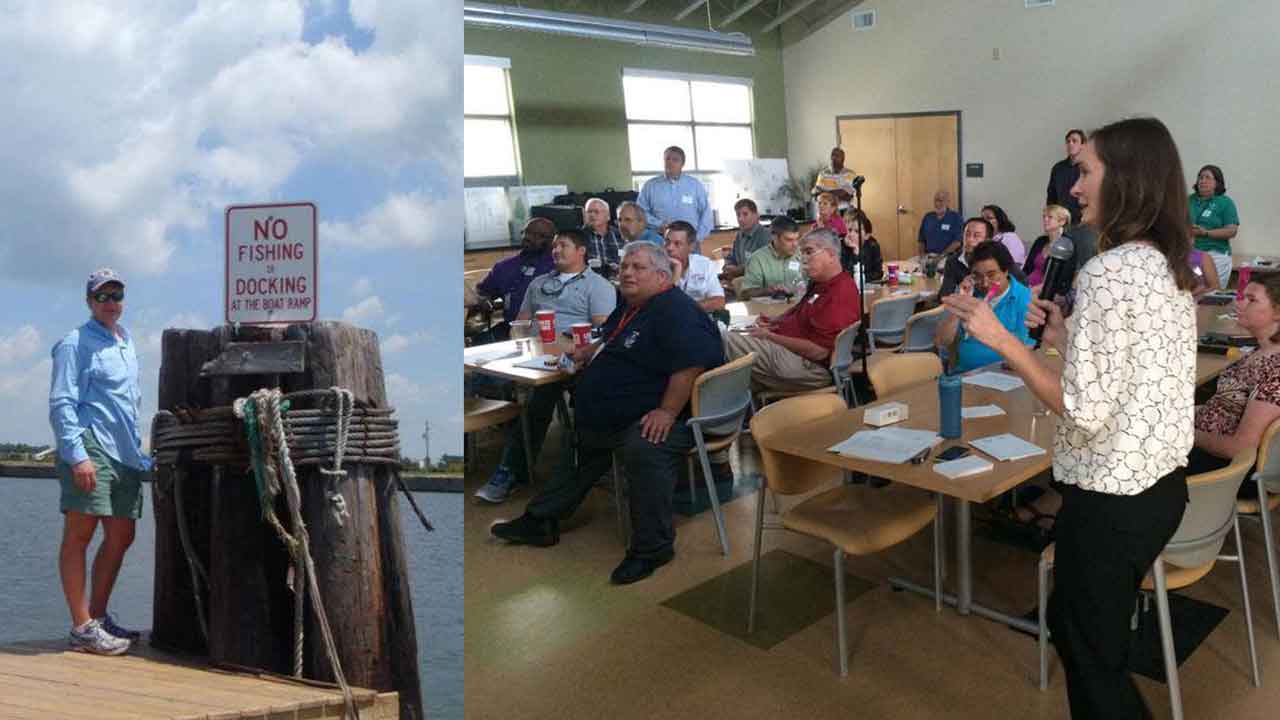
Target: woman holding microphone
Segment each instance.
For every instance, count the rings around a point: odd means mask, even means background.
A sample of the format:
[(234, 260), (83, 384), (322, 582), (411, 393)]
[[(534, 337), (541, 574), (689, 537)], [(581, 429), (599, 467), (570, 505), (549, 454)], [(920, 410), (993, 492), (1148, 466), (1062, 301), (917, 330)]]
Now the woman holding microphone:
[(975, 338), (997, 351), (1049, 409), (1059, 415), (1054, 442), (1053, 472), (1065, 498), (1056, 525), (1055, 585), (1048, 609), (1049, 626), (1066, 675), (1073, 718), (1134, 718), (1151, 716), (1128, 673), (1129, 624), (1139, 584), (1180, 523), (1188, 497), (1183, 466), (1194, 439), (1193, 418), (1197, 334), (1192, 290), (1196, 282), (1188, 262), (1190, 230), (1179, 153), (1165, 125), (1152, 117), (1117, 121), (1093, 133), (1079, 156), (1080, 178), (1071, 190), (1082, 206), (1083, 222), (1098, 230), (1100, 253), (1085, 264), (1076, 277), (1076, 310), (1065, 322), (1056, 304), (1036, 299), (1028, 311), (1027, 325), (1043, 328), (1043, 340), (1065, 358), (1061, 374), (1041, 363), (1034, 351), (1007, 330), (982, 300), (957, 293), (942, 300)]

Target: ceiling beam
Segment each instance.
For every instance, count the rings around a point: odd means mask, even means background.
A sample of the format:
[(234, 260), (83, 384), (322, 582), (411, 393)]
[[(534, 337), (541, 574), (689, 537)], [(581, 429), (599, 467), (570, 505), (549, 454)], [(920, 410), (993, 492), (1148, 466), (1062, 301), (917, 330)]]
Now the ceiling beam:
[(686, 7), (677, 14), (674, 19), (678, 21), (682, 20), (696, 10), (707, 3), (709, 0), (695, 0), (691, 4)]
[(813, 4), (816, 0), (800, 0), (796, 4), (773, 20), (765, 26), (761, 28), (760, 32), (765, 33), (777, 27), (802, 11), (809, 6)]
[(645, 4), (648, 0), (634, 0), (626, 7), (625, 12), (628, 13), (633, 13)]
[(722, 27), (735, 21), (760, 4), (764, 0), (748, 0), (741, 5), (726, 16), (722, 20), (719, 24)]

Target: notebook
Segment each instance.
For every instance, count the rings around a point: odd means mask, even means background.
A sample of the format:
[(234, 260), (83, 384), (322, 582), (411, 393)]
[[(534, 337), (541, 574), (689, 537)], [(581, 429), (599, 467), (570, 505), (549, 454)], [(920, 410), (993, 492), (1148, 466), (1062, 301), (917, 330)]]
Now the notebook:
[(980, 406), (971, 406), (962, 408), (962, 418), (966, 419), (983, 418), (1004, 415), (1005, 411), (997, 405), (982, 405)]
[(941, 443), (942, 439), (936, 432), (893, 427), (886, 427), (875, 430), (860, 430), (844, 441), (828, 448), (829, 451), (850, 457), (886, 463), (905, 463), (922, 454)]
[(988, 371), (984, 371), (961, 378), (963, 383), (985, 387), (1005, 392), (1011, 391), (1026, 385), (1020, 378), (1012, 375)]
[(991, 471), (995, 467), (990, 461), (977, 455), (970, 455), (958, 459), (935, 464), (933, 469), (940, 474), (952, 480), (959, 478)]
[(970, 445), (1000, 461), (1019, 460), (1047, 453), (1044, 449), (1017, 436), (1008, 433), (970, 440)]
[(517, 363), (513, 363), (511, 367), (552, 372), (559, 369), (557, 356), (553, 355), (540, 355)]

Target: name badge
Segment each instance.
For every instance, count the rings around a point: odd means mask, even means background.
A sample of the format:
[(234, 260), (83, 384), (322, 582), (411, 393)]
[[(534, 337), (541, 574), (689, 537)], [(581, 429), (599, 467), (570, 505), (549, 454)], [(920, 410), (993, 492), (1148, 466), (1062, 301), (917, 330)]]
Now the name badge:
[(588, 265), (593, 268), (599, 268), (601, 265), (601, 260), (598, 258), (592, 258), (588, 260)]
[(810, 296), (810, 298), (808, 302), (810, 305), (814, 304), (816, 301), (820, 296), (819, 294), (815, 294)]
[(949, 231), (950, 229), (950, 224), (945, 224), (945, 223), (940, 226), (942, 231)]
[(534, 276), (536, 268), (531, 266), (523, 266), (522, 271), (523, 275), (528, 276)]
[(1210, 218), (1212, 214), (1212, 210), (1213, 209), (1209, 208), (1204, 210), (1201, 214), (1201, 218)]
[(681, 198), (681, 202), (684, 204), (692, 205), (694, 201), (692, 195), (683, 195)]
[(800, 264), (798, 260), (793, 259), (788, 262), (788, 269), (794, 271), (800, 271)]

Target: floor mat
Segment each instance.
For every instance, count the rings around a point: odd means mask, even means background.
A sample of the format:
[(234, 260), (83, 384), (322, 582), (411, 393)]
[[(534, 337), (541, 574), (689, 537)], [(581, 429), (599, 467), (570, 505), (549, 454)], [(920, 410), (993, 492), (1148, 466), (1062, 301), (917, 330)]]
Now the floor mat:
[[(768, 650), (795, 634), (834, 613), (835, 593), (831, 567), (777, 548), (762, 555), (760, 563), (760, 580), (755, 632), (749, 635), (746, 631), (751, 572), (750, 561), (664, 601), (663, 605), (761, 649)], [(876, 585), (871, 582), (846, 573), (846, 603), (850, 603)]]
[[(1187, 660), (1229, 613), (1228, 609), (1171, 591), (1168, 595), (1175, 654), (1179, 667)], [(1138, 627), (1131, 635), (1129, 668), (1131, 672), (1142, 675), (1158, 682), (1166, 682), (1158, 619), (1154, 597), (1150, 601), (1149, 610), (1139, 613)], [(1037, 623), (1037, 611), (1033, 610), (1024, 617)]]

